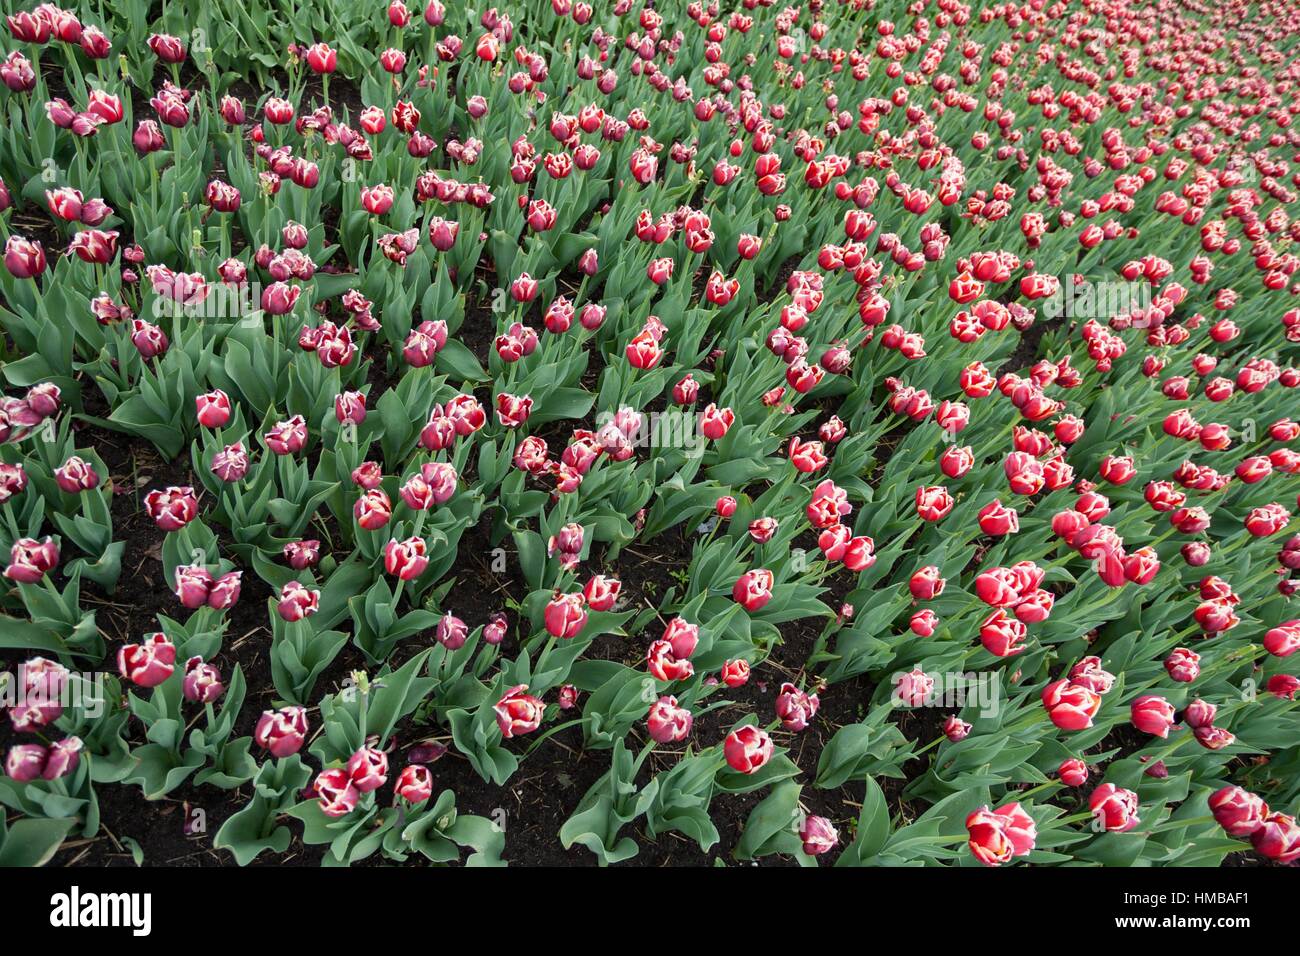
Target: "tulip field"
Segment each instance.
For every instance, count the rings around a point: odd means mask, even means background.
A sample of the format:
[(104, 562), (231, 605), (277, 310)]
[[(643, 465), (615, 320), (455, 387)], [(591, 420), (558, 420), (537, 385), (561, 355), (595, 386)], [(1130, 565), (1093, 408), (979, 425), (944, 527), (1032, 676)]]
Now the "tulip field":
[(1276, 0), (496, 0), (496, 4), (272, 0), (3, 0), (0, 78), (0, 864), (12, 866), (1287, 866), (1300, 859), (1300, 4)]

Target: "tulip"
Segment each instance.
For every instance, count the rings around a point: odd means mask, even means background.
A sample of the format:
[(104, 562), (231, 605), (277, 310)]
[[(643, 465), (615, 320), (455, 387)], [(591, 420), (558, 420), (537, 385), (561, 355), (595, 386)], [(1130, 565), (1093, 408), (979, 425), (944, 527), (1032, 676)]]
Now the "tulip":
[(621, 589), (621, 582), (616, 578), (597, 574), (589, 578), (583, 589), (583, 595), (588, 606), (595, 611), (610, 611), (618, 601)]
[(657, 339), (648, 331), (642, 331), (631, 340), (624, 351), (630, 365), (634, 368), (642, 370), (652, 369), (658, 365), (664, 354)]
[(219, 389), (200, 395), (195, 399), (196, 407), (196, 417), (199, 424), (206, 428), (213, 429), (220, 428), (228, 422), (231, 416), (231, 407), (229, 399), (224, 391)]
[(386, 782), (388, 770), (388, 758), (384, 752), (374, 747), (366, 746), (357, 750), (350, 756), (345, 768), (351, 783), (360, 793), (367, 793), (379, 788)]
[(23, 492), (27, 485), (27, 475), (21, 464), (12, 464), (0, 462), (0, 504)]
[(506, 428), (517, 428), (526, 423), (533, 407), (533, 399), (529, 396), (516, 396), (502, 392), (497, 395), (496, 404), (498, 421)]
[(1134, 700), (1131, 706), (1131, 719), (1134, 726), (1143, 732), (1163, 738), (1167, 738), (1170, 727), (1174, 724), (1175, 711), (1172, 705), (1164, 698), (1154, 695), (1143, 695)]
[(1089, 774), (1087, 764), (1079, 758), (1067, 758), (1058, 766), (1058, 776), (1063, 783), (1071, 787), (1081, 787), (1087, 781)]
[(799, 831), (803, 851), (807, 854), (814, 856), (823, 854), (834, 848), (838, 844), (839, 833), (827, 818), (815, 815), (804, 818)]
[(1300, 690), (1300, 677), (1288, 674), (1275, 674), (1269, 678), (1266, 684), (1266, 689), (1280, 699), (1295, 700), (1297, 694)]
[(147, 41), (147, 45), (161, 61), (171, 64), (177, 64), (184, 61), (186, 54), (183, 42), (177, 37), (166, 34), (152, 34)]
[(399, 775), (395, 788), (395, 793), (412, 805), (423, 803), (431, 796), (433, 787), (433, 780), (431, 772), (426, 766), (419, 764), (411, 764), (404, 768)]
[(178, 566), (175, 573), (174, 591), (184, 607), (195, 610), (206, 605), (214, 582), (212, 575), (201, 565)]
[(505, 738), (510, 738), (535, 731), (540, 725), (545, 709), (541, 700), (524, 692), (528, 689), (528, 684), (520, 684), (509, 689), (493, 707), (498, 725)]
[(748, 682), (750, 674), (750, 664), (743, 659), (727, 660), (721, 668), (719, 680), (728, 687), (735, 688), (742, 686)]
[(1181, 682), (1193, 682), (1199, 674), (1199, 667), (1200, 655), (1186, 648), (1180, 647), (1173, 650), (1164, 662), (1165, 669), (1173, 680)]
[(221, 481), (229, 483), (241, 480), (247, 472), (249, 465), (247, 453), (240, 441), (232, 445), (227, 446), (213, 456), (210, 469)]
[(951, 512), (955, 504), (954, 500), (943, 486), (926, 486), (917, 488), (915, 499), (917, 515), (924, 520), (933, 522), (940, 520)]
[(1235, 736), (1225, 728), (1206, 725), (1195, 727), (1193, 731), (1194, 737), (1197, 743), (1209, 750), (1214, 751), (1221, 750), (1235, 742)]
[(151, 688), (163, 683), (173, 673), (176, 656), (176, 647), (162, 632), (150, 634), (140, 644), (128, 644), (119, 649), (117, 660), (119, 672), (123, 678), (140, 687)]
[(925, 673), (919, 665), (909, 672), (895, 674), (893, 679), (894, 687), (891, 698), (902, 706), (911, 707), (923, 706), (932, 696), (935, 685), (934, 679)]
[(178, 531), (197, 516), (197, 502), (192, 488), (188, 486), (171, 486), (163, 490), (153, 490), (146, 495), (144, 501), (146, 514), (154, 520), (159, 529), (165, 532)]
[(1013, 857), (1027, 855), (1033, 850), (1037, 835), (1035, 821), (1023, 810), (1018, 802), (1012, 802), (991, 812), (986, 805), (967, 815), (965, 823), (968, 834), (968, 845), (975, 858), (987, 866), (998, 866), (1012, 861)]
[(484, 627), (483, 638), (490, 645), (499, 645), (504, 639), (508, 625), (508, 620), (503, 612), (495, 612)]
[(165, 353), (169, 346), (169, 340), (161, 328), (138, 318), (132, 320), (131, 342), (144, 360), (149, 360)]
[(661, 744), (679, 742), (689, 736), (692, 728), (693, 718), (690, 711), (678, 705), (677, 698), (666, 695), (659, 698), (651, 707), (646, 719), (647, 731), (652, 739)]
[(1101, 705), (1101, 697), (1090, 688), (1068, 679), (1062, 679), (1047, 685), (1042, 692), (1042, 702), (1053, 724), (1063, 730), (1081, 730), (1092, 726), (1092, 721)]
[(1300, 827), (1294, 817), (1283, 813), (1271, 812), (1264, 817), (1259, 827), (1251, 835), (1251, 841), (1256, 851), (1262, 855), (1283, 865), (1295, 862), (1300, 856)]
[(5, 774), (17, 783), (27, 783), (41, 778), (48, 758), (47, 748), (39, 744), (19, 744), (10, 748), (5, 757)]
[(913, 598), (917, 600), (933, 600), (942, 594), (946, 585), (946, 581), (942, 576), (939, 568), (935, 566), (926, 566), (917, 570), (909, 579), (909, 589)]
[(1002, 536), (1016, 533), (1019, 529), (1019, 522), (1017, 512), (1013, 509), (1004, 506), (997, 499), (982, 508), (978, 514), (978, 522), (981, 529), (985, 534), (992, 536)]
[(413, 536), (400, 542), (391, 538), (385, 547), (384, 555), (386, 572), (404, 581), (412, 580), (420, 576), (428, 566), (427, 545), (423, 537)]
[(283, 620), (290, 623), (300, 621), (314, 614), (319, 608), (320, 591), (305, 587), (297, 581), (290, 581), (282, 587), (277, 605), (277, 611)]
[(208, 607), (218, 610), (225, 610), (236, 605), (240, 594), (242, 582), (242, 571), (230, 571), (215, 580), (208, 594)]
[(11, 546), (10, 561), (4, 572), (4, 576), (16, 582), (31, 584), (40, 582), (48, 572), (52, 571), (57, 565), (59, 560), (59, 547), (51, 537), (46, 537), (41, 543), (31, 538), (20, 538)]
[(22, 279), (33, 278), (42, 274), (46, 267), (46, 257), (40, 242), (28, 240), (18, 236), (10, 236), (6, 242), (4, 259), (6, 268), (15, 278)]
[(1098, 823), (1108, 832), (1126, 832), (1141, 823), (1138, 816), (1139, 802), (1137, 794), (1108, 782), (1099, 786), (1089, 797), (1089, 807)]
[(334, 768), (320, 772), (312, 784), (313, 793), (318, 797), (318, 803), (322, 812), (329, 817), (343, 817), (355, 809), (361, 794), (351, 780), (348, 771), (342, 768)]
[(189, 701), (207, 704), (219, 699), (225, 690), (220, 673), (214, 665), (202, 661), (201, 657), (195, 656), (188, 659), (185, 664), (182, 689), (184, 698)]
[(275, 711), (267, 710), (262, 712), (254, 731), (254, 740), (258, 746), (267, 751), (275, 758), (281, 758), (297, 753), (305, 742), (308, 732), (308, 726), (305, 708), (300, 706), (287, 706)]
[(587, 615), (584, 596), (582, 592), (563, 594), (556, 592), (546, 606), (544, 613), (544, 621), (548, 633), (557, 638), (570, 639), (577, 636), (585, 625), (587, 620)]
[(453, 652), (463, 647), (468, 638), (468, 628), (464, 621), (448, 612), (440, 618), (435, 630), (435, 637), (438, 642), (449, 651)]
[(1070, 681), (1088, 689), (1099, 695), (1103, 695), (1109, 692), (1114, 683), (1116, 678), (1102, 668), (1100, 658), (1093, 656), (1087, 656), (1076, 663), (1069, 673)]
[(1281, 658), (1286, 658), (1300, 649), (1300, 619), (1285, 622), (1277, 627), (1272, 628), (1265, 633), (1263, 640), (1263, 644), (1268, 653)]
[(996, 656), (1003, 657), (1013, 656), (1022, 652), (1026, 649), (1021, 643), (1027, 636), (1027, 629), (1021, 621), (1011, 618), (1001, 609), (997, 609), (985, 619), (980, 628), (980, 640), (985, 649)]
[(741, 727), (729, 733), (724, 742), (724, 755), (727, 763), (733, 770), (746, 775), (757, 772), (771, 759), (773, 752), (773, 743), (766, 731), (751, 724)]
[(363, 493), (359, 499), (354, 503), (353, 514), (360, 528), (367, 530), (375, 530), (387, 524), (391, 516), (391, 505), (390, 500), (383, 490), (377, 487), (371, 487)]
[(162, 149), (165, 145), (165, 139), (155, 120), (140, 120), (132, 136), (133, 147), (142, 155), (146, 155)]
[(9, 709), (9, 716), (15, 732), (37, 732), (59, 718), (63, 712), (62, 699), (70, 674), (61, 664), (36, 656), (22, 664), (18, 675), (21, 691), (18, 701)]
[(774, 576), (770, 570), (759, 568), (747, 571), (734, 583), (732, 591), (733, 599), (750, 613), (756, 613), (771, 601)]
[(781, 686), (775, 705), (776, 714), (785, 729), (792, 731), (802, 731), (807, 727), (819, 709), (820, 703), (817, 693), (810, 694), (798, 688), (793, 683), (785, 682)]
[(82, 739), (76, 736), (69, 736), (50, 745), (41, 775), (42, 779), (49, 781), (58, 779), (74, 772), (80, 763), (80, 755), (84, 747)]

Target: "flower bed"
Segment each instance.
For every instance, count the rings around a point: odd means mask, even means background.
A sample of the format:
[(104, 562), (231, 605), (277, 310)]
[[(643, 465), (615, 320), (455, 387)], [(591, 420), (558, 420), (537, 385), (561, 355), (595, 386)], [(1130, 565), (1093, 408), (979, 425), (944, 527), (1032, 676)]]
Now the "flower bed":
[(453, 4), (146, 3), (14, 10), (0, 68), (3, 381), (0, 427), (1, 864), (377, 864), (1197, 865), (1291, 863), (1300, 857), (1299, 646), (1300, 322), (1293, 128), (1297, 13), (1285, 4), (852, 2), (530, 2), (472, 12)]

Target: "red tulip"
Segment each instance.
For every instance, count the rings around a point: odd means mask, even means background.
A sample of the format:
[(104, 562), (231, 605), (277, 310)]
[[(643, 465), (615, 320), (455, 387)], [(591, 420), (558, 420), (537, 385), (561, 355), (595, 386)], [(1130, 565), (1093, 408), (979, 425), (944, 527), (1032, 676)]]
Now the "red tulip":
[(1048, 685), (1042, 692), (1043, 705), (1054, 725), (1063, 730), (1075, 731), (1085, 729), (1092, 726), (1092, 721), (1101, 705), (1101, 697), (1090, 688), (1070, 680), (1059, 680)]
[(308, 734), (308, 725), (306, 715), (306, 709), (300, 706), (286, 706), (277, 711), (267, 710), (261, 714), (254, 731), (254, 740), (258, 746), (267, 751), (275, 758), (282, 758), (298, 752), (304, 743)]
[(545, 625), (548, 633), (557, 638), (570, 639), (577, 636), (588, 621), (584, 595), (580, 592), (561, 594), (557, 592), (547, 604), (544, 614)]
[(317, 796), (320, 809), (328, 817), (343, 817), (355, 809), (360, 797), (360, 793), (351, 781), (348, 771), (343, 768), (334, 768), (320, 772), (313, 782), (312, 791)]
[(736, 582), (732, 589), (733, 599), (751, 613), (759, 611), (771, 600), (774, 577), (770, 570), (759, 568), (745, 572)]
[(1137, 794), (1108, 782), (1099, 786), (1089, 797), (1089, 807), (1100, 826), (1109, 832), (1126, 832), (1141, 823), (1138, 816), (1139, 802)]
[(163, 683), (173, 673), (176, 656), (176, 647), (160, 632), (146, 636), (140, 644), (125, 644), (118, 652), (118, 669), (123, 678), (140, 687), (151, 688)]
[(1012, 861), (1014, 857), (1028, 855), (1035, 846), (1037, 834), (1035, 821), (1023, 810), (1018, 802), (1012, 802), (991, 812), (986, 805), (969, 814), (965, 822), (968, 833), (968, 845), (975, 858), (987, 866), (998, 866)]
[(762, 768), (770, 759), (773, 753), (773, 742), (765, 731), (753, 725), (745, 725), (731, 732), (724, 741), (724, 753), (727, 764), (734, 770), (743, 774), (751, 774)]
[(510, 688), (493, 707), (499, 727), (504, 737), (509, 738), (533, 732), (539, 727), (544, 714), (544, 705), (539, 699), (524, 693), (528, 688), (527, 683)]

